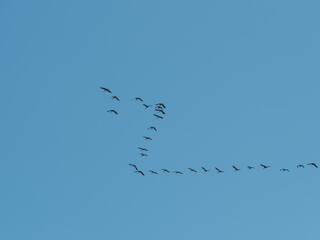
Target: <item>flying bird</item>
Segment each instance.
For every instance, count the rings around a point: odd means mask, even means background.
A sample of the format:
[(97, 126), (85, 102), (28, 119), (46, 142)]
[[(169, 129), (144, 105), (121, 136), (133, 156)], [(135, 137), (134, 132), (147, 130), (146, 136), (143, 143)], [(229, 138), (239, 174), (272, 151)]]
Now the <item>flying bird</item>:
[(241, 170), (237, 168), (238, 167), (232, 166), (235, 170), (235, 172)]
[(138, 170), (137, 166), (133, 164), (128, 164), (133, 167), (138, 171)]
[(138, 153), (142, 156), (140, 157), (147, 157), (149, 155), (142, 153)]
[(135, 170), (135, 173), (139, 173), (144, 176), (144, 173), (141, 171), (137, 170), (136, 172)]
[(251, 166), (247, 166), (248, 170), (253, 169), (255, 168)]
[(201, 168), (205, 171), (203, 172), (209, 172), (211, 170), (206, 169), (203, 167)]
[(215, 167), (215, 169), (219, 172), (217, 173), (222, 173), (225, 172), (221, 170)]
[(263, 169), (266, 169), (270, 167), (271, 166), (265, 166), (267, 165), (260, 164), (261, 167), (262, 165)]
[(313, 166), (317, 168), (319, 167), (314, 163), (308, 163), (307, 165)]
[(145, 108), (146, 109), (150, 107), (151, 107), (151, 105), (143, 104), (143, 105)]
[(148, 149), (139, 147), (137, 148), (140, 149), (142, 151), (148, 151)]
[(159, 103), (155, 105), (160, 106), (162, 106), (160, 107), (166, 108), (164, 104), (163, 103)]
[(155, 109), (159, 109), (163, 110), (163, 107), (158, 105), (157, 106), (156, 104)]
[(118, 114), (118, 112), (114, 110), (108, 110), (107, 112), (116, 114), (117, 116)]
[(197, 171), (191, 168), (187, 168), (192, 172), (198, 173), (197, 172)]
[(144, 136), (142, 137), (146, 140), (152, 140), (152, 138)]
[(159, 119), (159, 118), (162, 119), (163, 119), (163, 117), (156, 114), (152, 114)]
[(105, 91), (103, 92), (107, 92), (112, 93), (109, 89), (103, 87), (99, 87), (103, 90)]
[(113, 96), (111, 97), (114, 101), (114, 99), (118, 101), (120, 101), (118, 97), (117, 96)]
[(304, 165), (301, 164), (296, 167), (298, 168), (305, 168)]
[(182, 172), (178, 171), (174, 171), (174, 173), (179, 174), (184, 174)]
[(163, 173), (164, 172), (170, 173), (170, 171), (166, 169), (162, 169)]
[(159, 109), (155, 109), (155, 111), (162, 112), (160, 113), (165, 114), (165, 112), (163, 110)]
[(147, 129), (152, 130), (157, 131), (156, 127), (155, 127), (152, 126)]
[(158, 173), (152, 170), (150, 170), (148, 171), (152, 174), (158, 174)]
[(284, 169), (280, 169), (280, 171), (285, 172), (290, 172), (288, 171), (290, 170), (286, 169), (282, 168)]
[(139, 97), (137, 97), (132, 100), (143, 102), (143, 100)]

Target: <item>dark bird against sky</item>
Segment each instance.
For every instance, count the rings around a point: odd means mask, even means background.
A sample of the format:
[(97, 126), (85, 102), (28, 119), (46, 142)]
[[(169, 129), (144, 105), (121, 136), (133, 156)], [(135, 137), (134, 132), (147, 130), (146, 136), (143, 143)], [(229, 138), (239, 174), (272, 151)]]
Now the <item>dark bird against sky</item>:
[(309, 163), (306, 165), (315, 166), (313, 167), (318, 168), (318, 166), (314, 163)]
[(137, 171), (139, 170), (135, 171), (135, 173), (139, 173), (144, 176), (144, 173), (141, 171)]
[(114, 110), (108, 110), (107, 112), (116, 114), (117, 116), (118, 114), (118, 112)]
[(205, 171), (203, 172), (208, 172), (211, 171), (203, 167), (201, 168)]
[(139, 97), (137, 97), (132, 100), (143, 102), (143, 100)]
[(103, 92), (107, 92), (112, 93), (109, 89), (103, 87), (99, 87), (103, 90), (105, 91)]
[(114, 101), (114, 99), (118, 101), (120, 101), (118, 97), (117, 96), (113, 96), (111, 97)]
[(157, 131), (156, 127), (155, 127), (152, 126), (147, 129), (152, 130)]
[(159, 119), (163, 119), (163, 117), (156, 114), (152, 114)]
[(138, 171), (138, 170), (137, 166), (133, 164), (128, 164), (133, 167)]
[(146, 140), (152, 140), (152, 138), (145, 136), (142, 137)]

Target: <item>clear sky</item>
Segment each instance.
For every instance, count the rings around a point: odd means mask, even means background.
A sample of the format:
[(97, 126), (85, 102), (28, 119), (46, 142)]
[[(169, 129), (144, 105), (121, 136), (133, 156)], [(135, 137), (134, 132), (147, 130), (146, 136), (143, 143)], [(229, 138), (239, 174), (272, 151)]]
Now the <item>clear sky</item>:
[[(297, 164), (320, 163), (320, 69), (320, 1), (270, 0), (263, 1), (243, 0), (197, 0), (126, 1), (112, 0), (15, 1), (1, 0), (0, 5), (0, 194), (0, 240), (84, 240), (171, 239), (268, 240), (273, 239), (320, 240), (320, 170), (309, 166), (304, 169), (296, 169)], [(131, 99), (140, 96), (148, 104), (163, 102), (167, 107), (165, 119), (157, 121), (147, 109)], [(164, 174), (150, 175), (147, 170), (181, 170), (185, 175)], [(119, 103), (111, 100), (109, 95), (101, 91), (100, 86), (108, 87), (121, 99)], [(140, 146), (149, 148), (149, 158), (140, 158), (136, 149)], [(147, 174), (145, 178), (135, 173), (128, 163), (134, 163)], [(159, 131), (154, 134), (145, 128), (156, 125)], [(107, 113), (107, 109), (117, 109), (119, 116)], [(188, 167), (200, 170), (198, 174), (188, 173)], [(145, 143), (143, 135), (151, 136), (154, 140)], [(224, 169), (225, 173), (217, 174), (213, 167)], [(268, 169), (261, 170), (260, 163), (272, 166)], [(239, 167), (241, 171), (234, 173), (231, 165)], [(280, 168), (288, 168), (290, 173), (280, 173)], [(212, 170), (205, 174), (201, 170), (202, 166)], [(255, 169), (248, 171), (246, 165), (254, 165)]]

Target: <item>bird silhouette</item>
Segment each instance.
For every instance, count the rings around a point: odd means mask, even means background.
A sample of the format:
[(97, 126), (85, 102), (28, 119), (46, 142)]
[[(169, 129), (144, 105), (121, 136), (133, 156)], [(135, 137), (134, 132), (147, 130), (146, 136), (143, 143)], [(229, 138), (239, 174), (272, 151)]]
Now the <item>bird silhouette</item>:
[(120, 101), (118, 97), (117, 96), (113, 96), (111, 97), (114, 101), (114, 99), (118, 101)]
[(262, 165), (263, 169), (266, 169), (270, 167), (271, 166), (265, 166), (267, 165), (260, 164), (261, 167)]
[(317, 168), (319, 167), (314, 163), (308, 163), (307, 165), (313, 166)]
[(163, 173), (164, 172), (170, 173), (170, 171), (166, 169), (162, 169)]
[(164, 108), (161, 106), (157, 105), (156, 104), (155, 109), (159, 109), (163, 110)]
[(164, 104), (163, 103), (159, 103), (155, 105), (160, 106), (162, 106), (160, 107), (166, 108)]
[(215, 167), (215, 169), (219, 172), (217, 173), (222, 173), (225, 172), (221, 170)]
[(142, 153), (138, 153), (142, 156), (140, 157), (147, 157), (149, 155)]
[(184, 174), (182, 172), (178, 171), (174, 171), (175, 174)]
[(139, 97), (137, 97), (132, 100), (143, 102), (143, 100)]
[(112, 93), (109, 89), (103, 87), (99, 87), (103, 90), (105, 91), (103, 92), (107, 92)]
[(203, 167), (201, 168), (205, 171), (203, 172), (209, 172), (211, 170), (206, 169)]
[(139, 147), (137, 148), (140, 149), (142, 151), (148, 151), (148, 149)]
[(108, 110), (107, 112), (116, 114), (117, 116), (118, 114), (118, 112), (114, 110)]
[(152, 126), (147, 129), (152, 130), (157, 131), (156, 127), (155, 127)]
[(165, 114), (165, 112), (163, 110), (159, 109), (155, 109), (155, 111), (160, 112), (163, 114)]
[(152, 138), (144, 136), (142, 137), (146, 140), (152, 140)]
[(305, 168), (304, 165), (301, 164), (296, 167), (298, 168)]
[(133, 164), (128, 164), (133, 167), (138, 171), (138, 170), (137, 166)]
[(247, 166), (248, 170), (253, 169), (255, 168), (251, 166)]
[(235, 170), (236, 171), (234, 172), (239, 171), (241, 170), (237, 168), (238, 167), (232, 166)]
[(290, 172), (288, 171), (290, 170), (286, 169), (282, 168), (284, 169), (280, 169), (280, 171), (285, 172)]
[(143, 105), (145, 108), (146, 109), (150, 107), (151, 107), (151, 105), (143, 104)]
[(152, 114), (159, 119), (163, 119), (163, 117), (156, 114)]
[(187, 168), (192, 172), (198, 173), (197, 172), (197, 171), (191, 168)]
[(136, 172), (135, 170), (135, 173), (139, 173), (144, 176), (144, 173), (141, 171), (137, 170)]
[(152, 170), (150, 170), (148, 171), (152, 174), (158, 174), (158, 173)]

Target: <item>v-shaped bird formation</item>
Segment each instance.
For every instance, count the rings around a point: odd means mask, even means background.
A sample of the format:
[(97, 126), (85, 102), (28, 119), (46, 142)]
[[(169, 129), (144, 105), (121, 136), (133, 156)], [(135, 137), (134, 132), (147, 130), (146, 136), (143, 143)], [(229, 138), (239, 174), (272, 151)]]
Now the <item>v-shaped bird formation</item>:
[[(218, 167), (214, 167), (211, 169), (206, 167), (200, 166), (202, 167), (198, 169), (190, 168), (186, 168), (185, 171), (179, 170), (168, 170), (167, 168), (163, 168), (157, 171), (152, 169), (142, 171), (136, 164), (130, 163), (129, 162), (129, 166), (135, 171), (133, 172), (142, 176), (145, 176), (147, 172), (151, 175), (159, 175), (159, 173), (165, 174), (174, 174), (181, 175), (189, 173), (192, 174), (200, 174), (201, 172), (206, 174), (212, 172), (216, 173), (221, 174), (225, 173), (225, 171)], [(163, 103), (157, 103), (153, 105), (146, 104), (143, 99), (139, 97), (136, 97), (131, 100), (141, 104), (146, 110), (154, 106), (154, 111), (153, 115), (157, 121), (159, 119), (164, 119), (166, 107)], [(146, 153), (150, 151), (145, 147), (137, 146), (138, 152), (139, 157), (146, 157), (150, 156)], [(245, 166), (246, 170), (252, 171), (257, 169), (258, 167), (263, 170), (271, 168), (271, 166), (263, 164), (259, 164), (257, 168), (253, 166)], [(305, 165), (314, 168), (318, 168), (318, 164), (311, 162), (304, 165), (300, 164), (295, 167), (297, 169), (305, 169)], [(229, 171), (236, 172), (244, 171), (245, 169), (239, 167), (234, 165), (231, 166)], [(145, 128), (150, 132), (154, 132), (154, 133), (158, 132), (157, 127), (152, 125)], [(111, 114), (118, 115), (118, 111), (114, 109), (110, 109), (106, 111)], [(112, 94), (112, 91), (109, 89), (104, 87), (100, 87), (103, 91), (108, 94)], [(153, 140), (150, 136), (142, 136), (146, 143)], [(289, 168), (281, 168), (279, 172), (290, 172)], [(110, 98), (113, 100), (120, 101), (118, 97), (113, 94)]]

